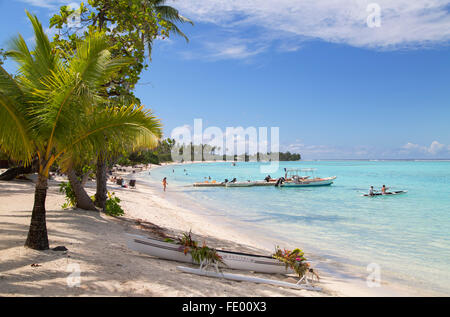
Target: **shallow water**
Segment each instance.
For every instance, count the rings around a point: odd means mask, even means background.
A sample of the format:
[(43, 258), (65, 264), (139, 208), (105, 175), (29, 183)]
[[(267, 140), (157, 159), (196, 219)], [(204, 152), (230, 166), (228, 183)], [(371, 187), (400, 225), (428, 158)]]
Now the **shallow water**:
[[(310, 188), (286, 188), (264, 187), (238, 188), (194, 188), (186, 185), (201, 181), (206, 177), (220, 181), (236, 177), (238, 181), (261, 180), (267, 175), (260, 173), (260, 163), (250, 163), (238, 162), (235, 167), (230, 163), (185, 164), (159, 168), (144, 176), (147, 180), (160, 182), (163, 177), (168, 177), (169, 187), (175, 187), (189, 198), (213, 210), (218, 215), (257, 228), (261, 234), (282, 238), (314, 254), (352, 265), (365, 272), (368, 264), (375, 263), (381, 267), (384, 279), (443, 294), (450, 295), (450, 161), (319, 161), (281, 162), (279, 171), (270, 176), (275, 177), (284, 176), (283, 168), (317, 168), (317, 176), (338, 176), (333, 186)], [(372, 184), (377, 190), (384, 184), (393, 190), (408, 190), (406, 194), (392, 196), (362, 197)]]

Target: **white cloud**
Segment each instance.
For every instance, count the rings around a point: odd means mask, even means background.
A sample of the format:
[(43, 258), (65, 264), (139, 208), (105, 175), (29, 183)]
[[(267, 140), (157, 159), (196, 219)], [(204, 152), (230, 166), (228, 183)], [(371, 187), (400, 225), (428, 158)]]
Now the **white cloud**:
[(400, 152), (402, 154), (424, 154), (428, 156), (432, 156), (450, 154), (450, 145), (444, 145), (437, 141), (433, 141), (430, 145), (431, 146), (424, 146), (416, 144), (409, 142), (403, 146)]
[(315, 145), (305, 144), (299, 140), (294, 143), (288, 145), (282, 146), (282, 151), (288, 151), (298, 153), (300, 153), (304, 159), (411, 159), (415, 158), (418, 159), (422, 158), (435, 159), (446, 159), (450, 158), (450, 145), (441, 144), (439, 141), (433, 141), (428, 147), (410, 142), (397, 149), (393, 148), (383, 148), (367, 146), (348, 146), (326, 145)]
[[(219, 47), (218, 52), (222, 52), (222, 56), (233, 58), (239, 57), (244, 58), (260, 53), (270, 43), (277, 43), (280, 49), (294, 50), (298, 49), (302, 42), (309, 39), (318, 39), (329, 42), (347, 44), (351, 46), (384, 50), (422, 47), (448, 43), (450, 39), (450, 16), (449, 11), (450, 1), (436, 0), (374, 0), (264, 0), (185, 0), (183, 1), (171, 1), (173, 5), (179, 9), (181, 13), (197, 22), (209, 23), (220, 28), (222, 32), (229, 32), (236, 38), (245, 39), (249, 29), (253, 29), (251, 34), (254, 41), (260, 43), (260, 47), (255, 47), (251, 45), (243, 46), (230, 46), (226, 49)], [(367, 24), (367, 19), (370, 13), (366, 10), (368, 5), (375, 1), (381, 8), (381, 27), (369, 28)], [(225, 45), (219, 38), (217, 44)]]

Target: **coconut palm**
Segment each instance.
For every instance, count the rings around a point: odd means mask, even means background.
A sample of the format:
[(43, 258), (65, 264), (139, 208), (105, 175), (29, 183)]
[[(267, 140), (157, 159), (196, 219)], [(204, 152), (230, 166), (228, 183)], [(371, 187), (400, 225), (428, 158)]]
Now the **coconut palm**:
[[(194, 25), (193, 21), (181, 15), (178, 10), (173, 7), (166, 5), (167, 0), (145, 0), (150, 6), (154, 7), (156, 13), (159, 14), (161, 20), (165, 22), (170, 29), (169, 32), (175, 35), (182, 36), (188, 43), (190, 39), (181, 31), (177, 25), (177, 23), (188, 23)], [(149, 53), (149, 57), (151, 60), (151, 55), (153, 40), (149, 39), (147, 43)]]
[(112, 58), (104, 34), (100, 33), (92, 33), (77, 45), (75, 52), (71, 52), (63, 59), (53, 50), (50, 42), (37, 18), (27, 13), (35, 33), (35, 48), (31, 52), (21, 35), (13, 40), (8, 56), (14, 59), (19, 66), (17, 76), (13, 77), (0, 66), (0, 142), (2, 149), (13, 159), (29, 165), (36, 155), (38, 159), (38, 179), (36, 183), (34, 203), (28, 235), (25, 245), (31, 248), (41, 250), (49, 248), (46, 224), (46, 212), (45, 207), (49, 170), (52, 165), (59, 162), (68, 162), (75, 153), (92, 153), (98, 147), (104, 145), (104, 136), (108, 135), (112, 139), (119, 139), (154, 146), (161, 135), (161, 124), (151, 113), (133, 105), (120, 107), (116, 106), (100, 107), (96, 106), (103, 101), (100, 93), (102, 85), (109, 80), (112, 73), (130, 61), (124, 59)]

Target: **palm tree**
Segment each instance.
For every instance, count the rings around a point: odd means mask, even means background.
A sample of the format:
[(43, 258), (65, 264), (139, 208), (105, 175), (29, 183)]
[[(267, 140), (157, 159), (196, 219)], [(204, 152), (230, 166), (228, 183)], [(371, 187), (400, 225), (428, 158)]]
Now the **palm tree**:
[[(166, 23), (169, 26), (170, 30), (169, 32), (175, 35), (181, 36), (188, 42), (190, 42), (188, 38), (179, 28), (175, 23), (188, 23), (194, 25), (193, 21), (181, 15), (178, 10), (173, 7), (166, 5), (167, 0), (145, 0), (149, 5), (155, 8), (156, 13), (160, 15), (160, 19)], [(148, 39), (147, 43), (150, 61), (151, 60), (151, 56), (153, 41), (153, 39)]]
[(161, 124), (151, 113), (133, 105), (120, 107), (116, 106), (102, 107), (96, 105), (103, 101), (99, 92), (103, 84), (108, 81), (112, 73), (130, 61), (124, 59), (112, 58), (104, 33), (93, 33), (77, 44), (76, 51), (70, 53), (70, 58), (61, 59), (56, 50), (53, 50), (50, 42), (36, 16), (27, 13), (34, 29), (36, 46), (32, 52), (20, 35), (12, 42), (12, 48), (7, 54), (19, 64), (18, 75), (14, 78), (0, 66), (0, 116), (2, 123), (0, 127), (0, 144), (9, 157), (29, 165), (36, 154), (38, 161), (38, 178), (35, 188), (35, 195), (30, 227), (25, 245), (33, 249), (42, 250), (49, 248), (46, 224), (46, 213), (45, 206), (49, 169), (55, 163), (69, 161), (75, 153), (92, 152), (98, 147), (104, 145), (104, 136), (108, 135), (112, 139), (129, 140), (154, 145), (161, 136)]

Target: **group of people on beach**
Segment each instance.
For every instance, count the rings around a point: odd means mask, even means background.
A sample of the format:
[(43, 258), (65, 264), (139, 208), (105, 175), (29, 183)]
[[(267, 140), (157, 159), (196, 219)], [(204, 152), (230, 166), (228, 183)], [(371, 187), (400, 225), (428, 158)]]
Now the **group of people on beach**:
[[(384, 184), (381, 189), (381, 194), (383, 195), (387, 194), (386, 189), (387, 191), (387, 187)], [(371, 186), (369, 190), (369, 196), (374, 196), (375, 194), (374, 190), (374, 186)]]

